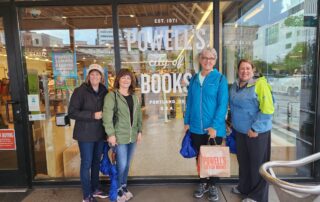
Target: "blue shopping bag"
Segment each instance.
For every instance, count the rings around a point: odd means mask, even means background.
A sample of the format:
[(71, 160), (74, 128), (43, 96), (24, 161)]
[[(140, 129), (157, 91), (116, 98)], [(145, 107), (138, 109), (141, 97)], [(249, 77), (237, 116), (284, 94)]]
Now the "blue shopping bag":
[(226, 141), (226, 145), (230, 148), (230, 152), (234, 154), (238, 153), (237, 152), (236, 145), (236, 140), (235, 136), (236, 134), (234, 130), (231, 130), (231, 132), (228, 136), (227, 134)]
[(192, 144), (191, 135), (191, 134), (189, 130), (187, 130), (185, 135), (182, 141), (181, 149), (180, 150), (180, 154), (185, 158), (192, 158), (197, 156), (197, 153)]

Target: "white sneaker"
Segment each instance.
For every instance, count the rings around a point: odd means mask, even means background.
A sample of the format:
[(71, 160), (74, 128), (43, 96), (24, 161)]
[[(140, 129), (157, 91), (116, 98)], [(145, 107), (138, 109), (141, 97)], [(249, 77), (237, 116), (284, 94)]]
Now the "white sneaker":
[(133, 198), (133, 194), (128, 190), (126, 186), (124, 186), (122, 187), (123, 193), (125, 196), (127, 201)]
[(117, 202), (126, 202), (126, 197), (123, 192), (122, 189), (118, 191)]
[(250, 198), (246, 198), (241, 201), (243, 202), (258, 202)]

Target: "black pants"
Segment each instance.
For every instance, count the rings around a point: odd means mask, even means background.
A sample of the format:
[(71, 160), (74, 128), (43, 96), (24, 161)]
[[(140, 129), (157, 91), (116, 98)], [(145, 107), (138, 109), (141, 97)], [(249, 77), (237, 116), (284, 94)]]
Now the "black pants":
[[(191, 133), (191, 137), (193, 146), (199, 154), (201, 144), (202, 145), (208, 145), (209, 135), (205, 134), (201, 135), (202, 134), (197, 134)], [(200, 183), (207, 183), (211, 185), (215, 185), (219, 179), (218, 177), (210, 177), (209, 179), (205, 178), (200, 178)], [(209, 141), (212, 142), (214, 144), (221, 145), (223, 140), (221, 137), (217, 137), (216, 136), (215, 141)], [(198, 165), (198, 156), (196, 159)]]
[(268, 183), (260, 176), (259, 171), (260, 166), (265, 162), (270, 161), (271, 145), (271, 132), (267, 131), (266, 133), (261, 133), (255, 138), (249, 138), (247, 134), (244, 134), (236, 132), (237, 156), (238, 161), (239, 165), (239, 179), (238, 190), (243, 194), (250, 198), (260, 202), (268, 202)]

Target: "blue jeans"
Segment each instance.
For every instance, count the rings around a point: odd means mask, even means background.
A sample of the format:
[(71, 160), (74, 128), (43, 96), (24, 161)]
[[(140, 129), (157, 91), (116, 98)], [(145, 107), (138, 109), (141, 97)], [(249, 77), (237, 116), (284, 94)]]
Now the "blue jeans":
[(104, 141), (90, 142), (86, 142), (78, 141), (78, 143), (80, 151), (81, 162), (80, 169), (80, 177), (83, 193), (83, 198), (87, 198), (88, 197), (97, 189), (98, 189), (99, 183), (99, 173), (100, 163), (101, 157), (103, 150)]
[(116, 150), (116, 163), (118, 175), (118, 187), (119, 189), (122, 185), (126, 185), (127, 184), (127, 180), (130, 164), (134, 151), (136, 147), (136, 143), (131, 143), (127, 144), (121, 144), (117, 145)]

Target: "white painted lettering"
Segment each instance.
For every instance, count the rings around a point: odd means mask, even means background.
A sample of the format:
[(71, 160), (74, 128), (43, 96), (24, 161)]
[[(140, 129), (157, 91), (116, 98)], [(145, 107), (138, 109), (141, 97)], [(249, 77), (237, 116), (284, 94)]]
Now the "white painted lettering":
[[(162, 89), (164, 93), (170, 93), (172, 87), (171, 86), (172, 82), (171, 81), (171, 77), (169, 73), (166, 73), (162, 75)], [(167, 79), (167, 82), (166, 81)], [(167, 84), (167, 87), (166, 85)]]
[(141, 93), (149, 93), (150, 91), (150, 75), (146, 74), (141, 74)]
[(159, 74), (153, 74), (151, 77), (151, 91), (154, 93), (160, 93), (161, 89), (161, 78)]

